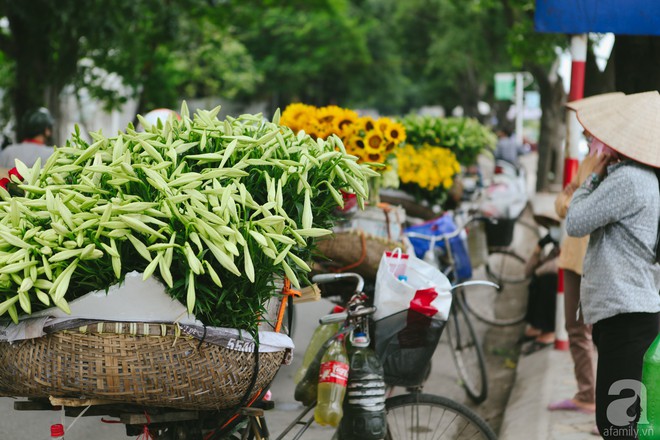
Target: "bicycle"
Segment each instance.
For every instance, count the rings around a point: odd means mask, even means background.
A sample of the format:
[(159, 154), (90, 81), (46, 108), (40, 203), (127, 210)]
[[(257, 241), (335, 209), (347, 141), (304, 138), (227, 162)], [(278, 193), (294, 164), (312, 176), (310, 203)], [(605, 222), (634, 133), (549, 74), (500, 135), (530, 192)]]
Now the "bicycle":
[[(157, 440), (197, 440), (244, 439), (267, 440), (271, 438), (266, 418), (267, 411), (274, 408), (274, 402), (263, 400), (265, 390), (245, 406), (233, 410), (219, 411), (194, 411), (163, 408), (150, 408), (106, 402), (72, 399), (58, 399), (54, 400), (40, 399), (16, 402), (15, 410), (52, 410), (59, 405), (68, 416), (79, 417), (93, 415), (109, 416), (115, 418), (112, 422), (126, 424), (126, 435), (131, 436), (142, 435), (144, 439), (151, 438)], [(449, 440), (472, 439), (496, 440), (496, 435), (484, 420), (470, 409), (445, 397), (422, 393), (422, 385), (408, 388), (407, 393), (387, 398), (385, 402), (387, 413), (386, 417), (388, 429), (387, 440), (417, 438), (422, 434), (424, 438)], [(354, 298), (362, 299), (341, 314), (331, 314), (320, 319), (321, 324), (338, 320), (345, 323), (336, 336), (347, 333), (357, 327), (368, 327), (368, 318), (376, 308), (365, 306), (363, 292), (364, 281), (360, 275), (351, 273), (317, 275), (311, 280), (316, 283), (324, 283), (350, 279), (357, 281)], [(315, 406), (315, 402), (304, 408), (276, 439), (280, 440), (296, 428), (295, 439), (300, 438), (313, 422), (313, 416), (308, 416)], [(321, 356), (334, 338), (330, 338), (316, 355)], [(393, 387), (387, 387), (390, 394)]]
[[(530, 279), (525, 276), (526, 260), (513, 250), (487, 247), (484, 226), (495, 221), (491, 218), (481, 216), (477, 217), (472, 212), (461, 213), (462, 225), (449, 234), (431, 236), (422, 234), (417, 236), (435, 245), (438, 241), (443, 244), (441, 248), (435, 246), (436, 251), (433, 255), (427, 254), (427, 259), (441, 265), (447, 276), (456, 278), (459, 274), (458, 267), (463, 267), (464, 279), (491, 281), (491, 283), (479, 283), (473, 286), (468, 294), (464, 291), (459, 294), (463, 309), (479, 320), (489, 325), (500, 327), (517, 325), (524, 322), (526, 311), (526, 285), (519, 281), (511, 283), (506, 276), (492, 276), (493, 264), (489, 258), (499, 258), (508, 271), (506, 273), (521, 273), (524, 281)], [(469, 257), (456, 261), (451, 241), (465, 234)], [(507, 262), (512, 259), (516, 262), (515, 267)], [(464, 267), (469, 269), (466, 273)]]
[[(467, 407), (446, 397), (422, 393), (423, 385), (407, 388), (407, 394), (397, 395), (386, 399), (387, 440), (415, 438), (421, 435), (429, 439), (496, 439), (494, 432), (483, 419)], [(369, 324), (359, 322), (373, 313), (376, 308), (363, 306), (356, 308), (349, 307), (348, 312), (328, 315), (320, 319), (321, 324), (344, 321), (343, 333), (357, 327), (363, 328)], [(365, 282), (360, 275), (353, 273), (342, 273), (340, 274), (323, 274), (313, 277), (312, 281), (316, 283), (334, 282), (354, 278), (357, 282), (355, 298), (360, 296)], [(253, 433), (254, 437), (246, 436), (241, 438), (268, 439), (263, 434), (268, 432), (264, 418), (251, 414), (245, 432)], [(280, 440), (313, 409), (313, 405), (305, 408), (299, 417), (294, 420), (276, 440)], [(294, 438), (298, 439), (312, 423), (312, 416), (306, 421), (302, 422), (302, 428)], [(319, 350), (318, 357), (328, 347), (333, 337)], [(390, 393), (393, 387), (387, 386)]]
[(485, 266), (486, 271), (490, 279), (499, 284), (519, 284), (528, 281), (529, 277), (525, 275), (525, 267), (527, 259), (510, 246), (516, 234), (516, 226), (524, 227), (517, 234), (526, 236), (530, 235), (537, 241), (539, 236), (538, 226), (530, 224), (522, 218), (530, 208), (528, 204), (520, 217), (513, 219), (491, 219), (486, 224), (486, 234), (485, 239), (487, 244), (488, 254)]
[[(526, 237), (531, 234), (534, 244), (541, 236), (536, 222), (530, 222), (527, 218), (532, 211), (531, 205), (526, 195), (526, 180), (524, 168), (503, 160), (496, 160), (493, 185), (487, 190), (483, 188), (476, 189), (464, 203), (468, 206), (467, 212), (476, 212), (486, 220), (473, 225), (472, 234), (468, 234), (471, 247), (486, 255), (473, 255), (483, 260), (488, 277), (499, 285), (524, 283), (529, 280), (524, 271), (527, 258), (510, 245), (517, 238)], [(492, 195), (486, 199), (486, 193), (491, 191), (499, 196)], [(502, 191), (497, 191), (501, 187), (506, 189)], [(496, 217), (494, 212), (499, 213)], [(481, 264), (474, 264), (475, 267)]]
[[(492, 326), (501, 327), (518, 325), (524, 322), (526, 313), (527, 285), (531, 278), (526, 272), (528, 257), (521, 256), (517, 251), (510, 248), (486, 247), (486, 239), (483, 229), (483, 224), (493, 220), (481, 216), (478, 221), (467, 225), (468, 233), (468, 244), (471, 261), (485, 272), (485, 277), (499, 285), (498, 290), (482, 286), (478, 287), (469, 295), (465, 296), (465, 304), (470, 313), (480, 321)], [(526, 229), (533, 231), (520, 238), (526, 243), (536, 244), (544, 231), (552, 236), (558, 235), (559, 222), (552, 218), (541, 215), (532, 215), (534, 226), (524, 223)], [(487, 258), (483, 256), (484, 251), (488, 253)], [(523, 224), (518, 219), (517, 224)]]
[[(463, 387), (471, 400), (478, 404), (486, 400), (488, 396), (488, 381), (485, 358), (482, 346), (468, 313), (469, 309), (466, 303), (465, 287), (472, 286), (479, 286), (483, 288), (498, 289), (497, 285), (488, 281), (466, 281), (459, 284), (457, 264), (452, 247), (452, 240), (459, 237), (464, 230), (457, 227), (454, 232), (437, 235), (428, 235), (409, 231), (405, 233), (407, 237), (429, 241), (429, 251), (425, 256), (425, 260), (440, 267), (443, 272), (454, 286), (455, 291), (450, 312), (450, 317), (447, 323), (447, 336), (455, 366)], [(443, 253), (438, 254), (436, 245), (438, 241), (444, 242)]]

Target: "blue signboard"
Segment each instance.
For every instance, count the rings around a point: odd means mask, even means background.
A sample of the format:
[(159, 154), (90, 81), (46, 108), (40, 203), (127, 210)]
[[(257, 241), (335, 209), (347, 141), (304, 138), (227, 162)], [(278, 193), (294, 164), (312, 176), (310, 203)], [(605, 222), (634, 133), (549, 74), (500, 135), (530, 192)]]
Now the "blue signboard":
[(660, 35), (660, 0), (536, 0), (535, 21), (535, 28), (537, 32), (575, 34), (579, 34), (592, 32), (601, 33), (609, 32), (622, 35)]

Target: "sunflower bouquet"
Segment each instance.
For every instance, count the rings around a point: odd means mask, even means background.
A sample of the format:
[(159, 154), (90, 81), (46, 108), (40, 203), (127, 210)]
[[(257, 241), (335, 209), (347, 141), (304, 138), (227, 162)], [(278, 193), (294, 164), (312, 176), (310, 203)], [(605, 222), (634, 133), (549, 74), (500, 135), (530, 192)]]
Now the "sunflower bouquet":
[(388, 169), (388, 162), (393, 156), (397, 147), (406, 140), (406, 132), (403, 125), (387, 117), (374, 118), (367, 116), (360, 117), (355, 111), (333, 105), (322, 107), (317, 107), (300, 103), (295, 103), (288, 106), (284, 111), (280, 120), (281, 124), (290, 127), (295, 133), (301, 130), (316, 139), (325, 139), (334, 134), (340, 138), (345, 146), (347, 153), (358, 157), (358, 162), (385, 165), (375, 169), (382, 172)]

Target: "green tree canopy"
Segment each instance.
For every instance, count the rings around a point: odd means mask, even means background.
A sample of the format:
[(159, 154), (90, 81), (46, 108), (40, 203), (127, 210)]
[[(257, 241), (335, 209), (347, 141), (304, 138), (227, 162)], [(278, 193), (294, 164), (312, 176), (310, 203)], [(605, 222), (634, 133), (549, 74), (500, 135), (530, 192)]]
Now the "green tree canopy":
[(86, 88), (110, 108), (125, 102), (127, 95), (108, 81), (108, 74), (116, 74), (128, 88), (128, 94), (139, 96), (140, 110), (163, 106), (177, 106), (182, 96), (189, 94), (193, 96), (222, 93), (230, 97), (245, 93), (253, 93), (260, 75), (255, 69), (251, 57), (242, 45), (230, 37), (226, 29), (230, 9), (206, 0), (137, 0), (130, 2), (119, 0), (54, 1), (46, 0), (32, 0), (28, 2), (0, 0), (0, 16), (5, 18), (8, 24), (0, 33), (0, 49), (6, 60), (2, 67), (11, 73), (2, 85), (6, 87), (14, 114), (18, 120), (29, 110), (44, 105), (57, 115), (59, 95), (65, 86), (72, 85), (77, 89)]
[(306, 5), (293, 2), (270, 2), (267, 8), (258, 11), (250, 4), (236, 4), (234, 10), (235, 25), (231, 27), (233, 35), (247, 47), (263, 77), (263, 81), (259, 85), (259, 94), (270, 101), (273, 107), (283, 106), (293, 101), (301, 101), (316, 105), (324, 105), (332, 103), (343, 103), (350, 87), (350, 79), (363, 73), (370, 60), (364, 33), (348, 13), (348, 3), (342, 0), (334, 0), (326, 2), (310, 2)]

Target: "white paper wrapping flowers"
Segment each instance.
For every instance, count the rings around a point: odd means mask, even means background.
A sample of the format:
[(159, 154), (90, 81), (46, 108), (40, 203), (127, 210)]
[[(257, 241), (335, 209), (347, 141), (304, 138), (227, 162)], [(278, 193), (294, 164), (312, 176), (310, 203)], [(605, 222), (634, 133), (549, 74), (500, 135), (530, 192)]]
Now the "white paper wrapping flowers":
[[(21, 317), (17, 325), (10, 321), (0, 327), (0, 341), (12, 342), (27, 339), (37, 338), (45, 335), (44, 327), (75, 319), (126, 322), (142, 322), (177, 323), (195, 333), (196, 328), (203, 329), (204, 325), (191, 314), (188, 314), (185, 306), (170, 296), (165, 290), (165, 286), (152, 277), (142, 281), (142, 273), (132, 272), (127, 274), (123, 283), (111, 286), (108, 291), (100, 290), (91, 292), (70, 302), (71, 315), (67, 314), (58, 308), (54, 307)], [(293, 342), (287, 335), (268, 331), (259, 331), (259, 352), (268, 352), (294, 348)], [(252, 337), (245, 331), (233, 329), (207, 327), (206, 333), (209, 340), (215, 337), (223, 346), (225, 339), (230, 342), (235, 339), (243, 341), (252, 341)], [(228, 347), (245, 351), (242, 343), (240, 347)]]

